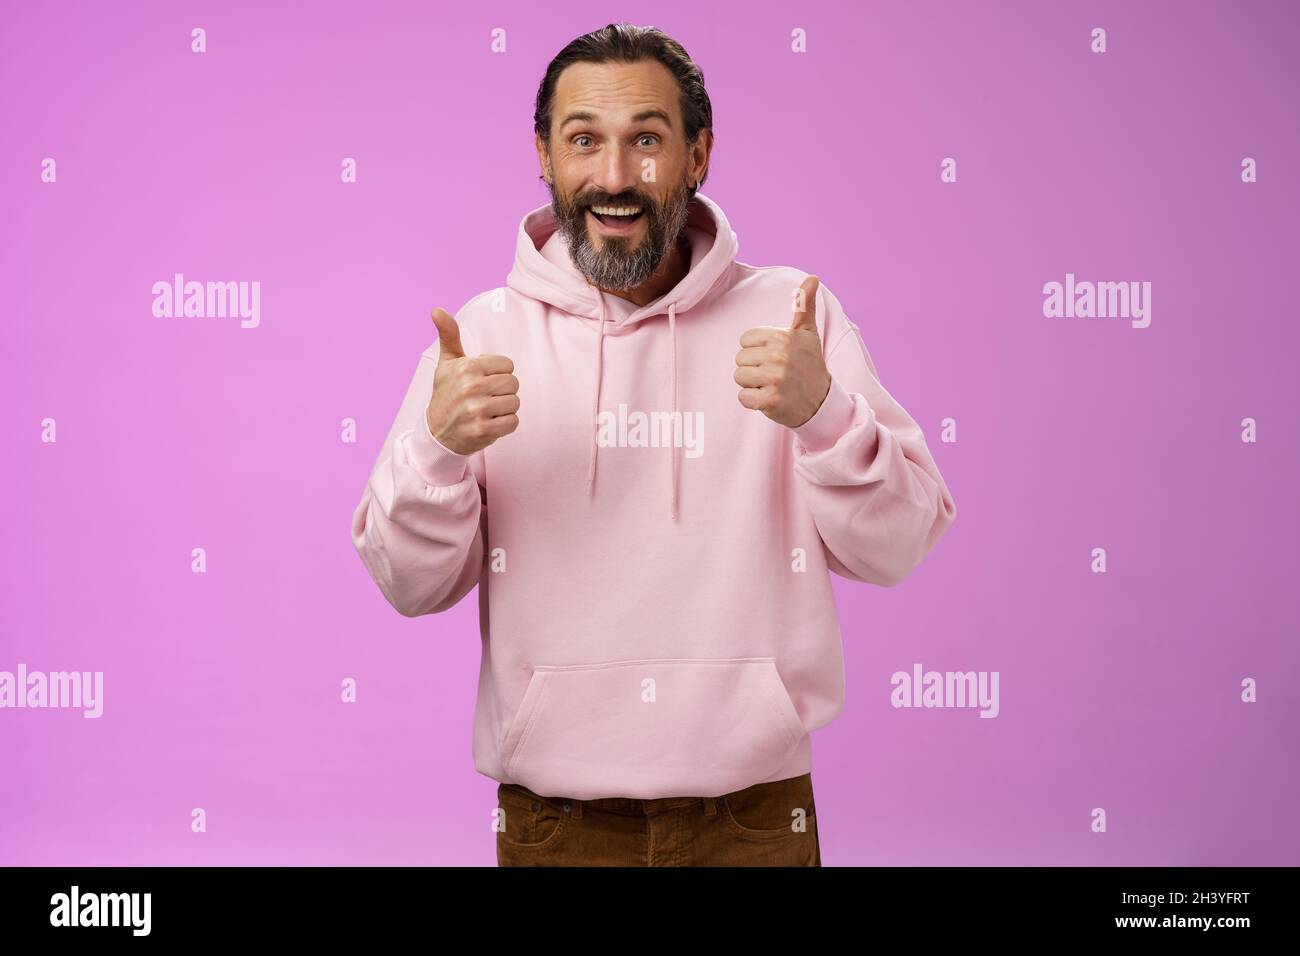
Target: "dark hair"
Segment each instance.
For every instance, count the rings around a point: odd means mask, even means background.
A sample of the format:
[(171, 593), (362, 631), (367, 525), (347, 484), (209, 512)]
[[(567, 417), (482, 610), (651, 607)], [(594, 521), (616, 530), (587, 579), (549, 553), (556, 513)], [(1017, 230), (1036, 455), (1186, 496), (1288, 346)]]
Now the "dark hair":
[[(702, 129), (712, 129), (712, 110), (702, 71), (678, 42), (654, 26), (643, 27), (625, 23), (612, 23), (600, 29), (576, 38), (563, 48), (549, 64), (537, 94), (535, 109), (535, 131), (549, 148), (554, 95), (559, 76), (566, 67), (577, 62), (616, 62), (633, 63), (646, 59), (655, 60), (663, 64), (676, 79), (681, 93), (680, 104), (687, 144), (694, 145)], [(690, 185), (688, 195), (693, 198), (697, 189), (708, 176), (707, 166), (698, 183)]]

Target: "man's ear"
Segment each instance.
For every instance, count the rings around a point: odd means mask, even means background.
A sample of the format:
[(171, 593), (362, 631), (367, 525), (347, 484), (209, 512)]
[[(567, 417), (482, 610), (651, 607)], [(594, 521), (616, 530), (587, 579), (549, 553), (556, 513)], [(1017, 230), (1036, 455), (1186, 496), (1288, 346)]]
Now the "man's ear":
[(549, 184), (552, 182), (552, 175), (550, 167), (549, 151), (545, 142), (540, 135), (535, 133), (535, 147), (537, 151), (543, 179)]
[(697, 187), (706, 178), (713, 146), (713, 131), (707, 127), (700, 130), (696, 143), (692, 145), (692, 159), (699, 167), (699, 173), (693, 177)]

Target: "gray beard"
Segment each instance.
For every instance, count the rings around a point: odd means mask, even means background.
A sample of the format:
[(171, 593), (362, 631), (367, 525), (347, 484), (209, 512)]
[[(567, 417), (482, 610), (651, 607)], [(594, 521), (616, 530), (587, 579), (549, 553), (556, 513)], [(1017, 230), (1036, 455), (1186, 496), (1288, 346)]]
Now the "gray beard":
[(627, 250), (627, 239), (620, 237), (604, 237), (603, 248), (598, 250), (590, 240), (585, 207), (574, 207), (577, 215), (567, 215), (557, 196), (554, 185), (550, 184), (553, 213), (567, 241), (571, 259), (578, 270), (591, 284), (606, 290), (628, 291), (641, 285), (651, 278), (678, 239), (687, 219), (689, 200), (684, 187), (671, 197), (662, 212), (653, 204), (647, 204), (643, 215), (649, 217), (647, 234), (634, 249)]

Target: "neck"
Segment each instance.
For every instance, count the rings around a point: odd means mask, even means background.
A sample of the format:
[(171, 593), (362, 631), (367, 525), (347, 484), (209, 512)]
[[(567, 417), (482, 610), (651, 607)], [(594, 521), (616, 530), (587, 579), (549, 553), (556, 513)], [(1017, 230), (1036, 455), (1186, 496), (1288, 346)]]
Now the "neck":
[(639, 286), (629, 290), (614, 290), (602, 289), (605, 293), (623, 298), (639, 306), (643, 306), (656, 299), (676, 286), (685, 276), (689, 270), (691, 249), (683, 230), (652, 276)]

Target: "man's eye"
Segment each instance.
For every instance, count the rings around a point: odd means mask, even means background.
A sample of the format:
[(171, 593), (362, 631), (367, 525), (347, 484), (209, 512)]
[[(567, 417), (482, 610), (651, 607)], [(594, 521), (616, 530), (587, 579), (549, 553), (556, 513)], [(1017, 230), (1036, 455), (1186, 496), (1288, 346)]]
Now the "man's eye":
[(574, 143), (580, 147), (584, 145), (581, 141), (584, 140), (589, 140), (592, 138), (589, 136), (584, 134), (574, 138)]
[(642, 140), (649, 139), (653, 141), (648, 145), (657, 145), (659, 138), (654, 134), (644, 134), (639, 138)]

